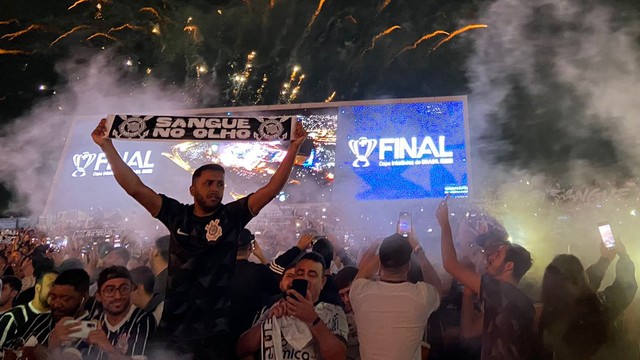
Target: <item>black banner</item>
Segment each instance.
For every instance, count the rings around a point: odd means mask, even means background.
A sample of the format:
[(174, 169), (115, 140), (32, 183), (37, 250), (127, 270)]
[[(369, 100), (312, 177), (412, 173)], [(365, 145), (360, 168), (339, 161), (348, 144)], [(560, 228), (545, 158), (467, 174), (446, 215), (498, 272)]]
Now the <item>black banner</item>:
[(292, 116), (224, 117), (181, 116), (117, 115), (108, 115), (107, 124), (109, 138), (125, 140), (198, 140), (247, 141), (290, 141), (295, 128), (296, 118)]

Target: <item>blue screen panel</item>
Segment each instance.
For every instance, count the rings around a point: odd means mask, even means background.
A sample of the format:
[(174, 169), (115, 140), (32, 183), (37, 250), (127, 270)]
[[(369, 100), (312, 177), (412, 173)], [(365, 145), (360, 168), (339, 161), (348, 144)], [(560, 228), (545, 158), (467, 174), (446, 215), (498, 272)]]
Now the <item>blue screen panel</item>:
[(382, 200), (439, 198), (449, 194), (455, 197), (466, 197), (468, 193), (468, 177), (464, 101), (378, 105), (347, 106), (339, 108), (336, 152), (336, 177), (333, 201), (364, 200)]

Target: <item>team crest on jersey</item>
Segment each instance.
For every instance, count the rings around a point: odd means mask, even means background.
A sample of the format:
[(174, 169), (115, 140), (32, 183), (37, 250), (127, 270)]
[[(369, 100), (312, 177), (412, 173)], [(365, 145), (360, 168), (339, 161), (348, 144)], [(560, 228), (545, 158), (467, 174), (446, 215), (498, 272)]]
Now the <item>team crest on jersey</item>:
[(222, 234), (222, 229), (220, 225), (219, 224), (219, 219), (215, 219), (217, 220), (213, 220), (205, 227), (206, 233), (206, 239), (211, 242), (214, 242), (218, 240), (218, 239)]
[(129, 344), (128, 343), (130, 336), (128, 333), (124, 333), (119, 336), (118, 335), (117, 341), (115, 347), (120, 351), (125, 354), (127, 353)]

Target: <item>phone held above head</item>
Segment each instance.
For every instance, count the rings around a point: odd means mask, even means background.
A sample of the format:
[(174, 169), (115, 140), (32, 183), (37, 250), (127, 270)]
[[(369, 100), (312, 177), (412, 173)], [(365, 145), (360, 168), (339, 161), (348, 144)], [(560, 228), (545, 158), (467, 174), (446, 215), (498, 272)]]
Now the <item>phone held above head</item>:
[(407, 235), (411, 232), (412, 226), (412, 216), (410, 212), (400, 212), (398, 222), (398, 233), (404, 236), (409, 236)]
[(606, 248), (610, 250), (615, 248), (616, 244), (615, 239), (611, 226), (608, 222), (602, 222), (598, 224), (598, 228), (601, 238), (602, 241)]

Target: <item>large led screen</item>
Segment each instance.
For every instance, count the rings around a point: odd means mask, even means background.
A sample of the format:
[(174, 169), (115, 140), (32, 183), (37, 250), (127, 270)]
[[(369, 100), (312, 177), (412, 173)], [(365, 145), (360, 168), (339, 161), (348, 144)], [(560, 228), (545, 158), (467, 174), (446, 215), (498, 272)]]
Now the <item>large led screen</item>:
[[(421, 99), (319, 104), (303, 104), (247, 108), (191, 110), (192, 114), (216, 114), (261, 116), (278, 115), (295, 115), (309, 132), (309, 139), (303, 148), (288, 183), (272, 204), (291, 205), (353, 201), (437, 198), (448, 194), (463, 198), (469, 193), (465, 97), (443, 99)], [(247, 195), (267, 183), (286, 153), (287, 144), (278, 142), (190, 141), (146, 141), (113, 141), (116, 147), (126, 162), (150, 188), (186, 203), (193, 202), (189, 192), (192, 171), (205, 163), (219, 163), (226, 168), (226, 192), (224, 202)], [(51, 190), (45, 213), (52, 214), (79, 210), (87, 213), (97, 208), (106, 213), (121, 212), (125, 216), (132, 211), (140, 213), (144, 210), (118, 186), (104, 155), (91, 139), (90, 134), (101, 116), (76, 118), (69, 134)]]
[(465, 129), (465, 100), (461, 99), (452, 101), (426, 102), (345, 106), (338, 108), (338, 142), (336, 148), (337, 163), (334, 196), (344, 201), (355, 200), (383, 200), (439, 198), (448, 194), (454, 197), (467, 197), (469, 190), (469, 182), (467, 158), (467, 135)]

